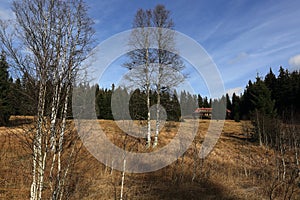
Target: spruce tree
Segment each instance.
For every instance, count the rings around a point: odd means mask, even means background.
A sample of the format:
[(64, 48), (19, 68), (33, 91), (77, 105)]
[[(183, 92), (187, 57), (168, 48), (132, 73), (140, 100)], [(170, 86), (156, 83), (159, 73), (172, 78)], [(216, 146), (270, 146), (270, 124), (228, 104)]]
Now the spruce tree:
[(180, 102), (179, 104), (178, 96), (176, 91), (175, 89), (171, 99), (171, 105), (170, 112), (168, 114), (168, 120), (173, 121), (179, 121), (181, 117)]
[(204, 97), (203, 102), (203, 107), (205, 108), (209, 108), (210, 107), (209, 103), (210, 104), (208, 101), (208, 98), (206, 97)]
[(265, 81), (264, 79), (265, 84), (271, 92), (272, 99), (275, 99), (276, 98), (276, 94), (280, 91), (278, 91), (278, 86), (276, 77), (271, 68), (270, 69), (269, 73), (265, 76)]
[(267, 144), (275, 138), (273, 130), (268, 128), (268, 127), (272, 126), (272, 121), (275, 119), (276, 115), (275, 102), (271, 97), (271, 93), (270, 91), (265, 84), (264, 81), (257, 77), (255, 82), (250, 89), (251, 89), (250, 94), (250, 101), (252, 104), (254, 108), (251, 112), (252, 119), (254, 123), (255, 128), (255, 132), (254, 139), (258, 140), (260, 145), (265, 144)]
[(226, 106), (228, 110), (232, 111), (232, 103), (229, 97), (229, 95), (227, 92), (226, 97)]
[(199, 93), (198, 95), (198, 99), (197, 97), (198, 105), (199, 109), (201, 107), (203, 107), (203, 99)]
[(1, 93), (0, 94), (0, 126), (7, 125), (11, 114), (11, 108), (9, 98), (10, 89), (10, 85), (8, 69), (9, 67), (7, 61), (6, 63), (6, 58), (4, 54), (5, 53), (2, 53), (0, 59), (0, 89)]
[(239, 96), (238, 96), (234, 93), (233, 92), (232, 100), (232, 104), (231, 117), (237, 122), (241, 121), (240, 120), (240, 100)]

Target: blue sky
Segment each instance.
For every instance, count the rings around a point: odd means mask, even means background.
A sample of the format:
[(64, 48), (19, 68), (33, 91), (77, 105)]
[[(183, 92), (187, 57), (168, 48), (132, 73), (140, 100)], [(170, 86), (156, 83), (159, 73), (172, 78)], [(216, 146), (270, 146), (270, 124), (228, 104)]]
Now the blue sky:
[[(294, 1), (290, 0), (284, 1), (234, 0), (217, 0), (213, 1), (181, 0), (166, 1), (150, 0), (86, 0), (89, 7), (89, 13), (95, 21), (96, 39), (99, 43), (113, 35), (131, 28), (134, 15), (139, 8), (149, 9), (154, 8), (156, 4), (161, 4), (165, 5), (167, 9), (171, 11), (171, 16), (175, 24), (175, 30), (183, 33), (197, 41), (206, 50), (218, 67), (225, 85), (225, 89), (230, 92), (235, 91), (239, 93), (246, 85), (249, 79), (253, 80), (258, 72), (263, 77), (268, 71), (271, 66), (276, 74), (280, 66), (291, 69), (300, 69), (300, 1)], [(8, 18), (11, 14), (9, 7), (9, 0), (1, 0), (0, 9), (0, 18)], [(110, 75), (110, 80), (115, 80), (118, 74), (117, 72), (123, 73), (125, 71), (115, 66), (115, 73)], [(191, 73), (191, 85), (197, 85), (197, 80), (194, 80)]]

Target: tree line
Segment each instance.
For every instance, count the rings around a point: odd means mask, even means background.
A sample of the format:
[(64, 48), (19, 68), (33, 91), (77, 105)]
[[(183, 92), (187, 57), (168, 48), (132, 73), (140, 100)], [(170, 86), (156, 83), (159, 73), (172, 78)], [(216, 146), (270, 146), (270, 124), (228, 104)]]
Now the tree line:
[(240, 109), (240, 113), (243, 119), (247, 119), (256, 108), (266, 114), (276, 116), (285, 121), (298, 116), (299, 118), (300, 110), (300, 76), (299, 71), (294, 71), (290, 72), (282, 67), (280, 67), (278, 77), (273, 72), (271, 68), (269, 72), (264, 78), (257, 76), (255, 82), (249, 82), (241, 98)]
[(289, 124), (294, 126), (300, 120), (300, 75), (299, 71), (293, 71), (291, 72), (287, 69), (280, 67), (278, 75), (277, 77), (273, 72), (271, 68), (269, 72), (264, 78), (257, 75), (255, 82), (249, 81), (241, 97), (236, 99), (238, 103), (233, 106), (239, 109), (238, 115), (243, 119), (251, 120), (255, 130), (254, 131), (253, 139), (259, 142), (260, 145), (265, 145), (277, 148), (281, 144), (277, 143), (288, 138), (285, 137), (290, 137), (280, 131), (283, 128), (280, 126)]
[[(26, 73), (20, 78), (13, 80), (13, 78), (9, 76), (8, 69), (9, 68), (4, 55), (2, 55), (1, 62), (0, 74), (2, 78), (0, 83), (1, 91), (1, 119), (2, 125), (6, 125), (8, 122), (9, 116), (13, 115), (28, 116), (35, 115), (37, 108), (38, 90), (38, 80), (36, 80), (30, 75)], [(111, 100), (113, 92), (123, 93), (125, 99), (130, 99), (129, 108), (131, 119), (138, 120), (147, 120), (147, 112), (146, 108), (147, 100), (146, 92), (139, 89), (133, 91), (129, 91), (125, 88), (117, 87), (116, 89), (113, 83), (111, 88), (102, 88), (98, 85), (92, 86), (88, 86), (78, 85), (77, 88), (81, 88), (87, 90), (95, 90), (95, 106), (96, 114), (98, 119), (108, 119), (112, 120), (113, 116), (111, 106)], [(182, 115), (183, 116), (191, 115), (197, 107), (203, 107), (210, 108), (213, 100), (201, 96), (199, 93), (198, 95), (192, 94), (186, 91), (181, 91), (178, 95), (176, 90), (170, 91), (165, 89), (161, 94), (161, 106), (165, 108), (167, 115), (167, 120), (175, 121), (179, 121)], [(151, 89), (150, 94), (150, 105), (156, 105), (157, 99), (157, 93)], [(68, 118), (72, 118), (71, 97), (69, 100)], [(45, 104), (46, 108), (45, 111), (46, 115), (50, 115), (50, 102)], [(46, 95), (48, 100), (52, 95), (50, 90)], [(53, 87), (52, 82), (47, 82), (48, 87)], [(118, 109), (121, 111), (122, 108)]]
[[(226, 101), (226, 107), (230, 112), (229, 118), (236, 121), (253, 119), (256, 111), (263, 113), (265, 115), (277, 118), (286, 121), (298, 119), (300, 112), (300, 73), (297, 71), (290, 72), (282, 67), (280, 67), (278, 77), (273, 72), (271, 68), (270, 71), (264, 78), (257, 76), (253, 83), (250, 79), (242, 94), (233, 93), (232, 97), (227, 94), (218, 99), (211, 99), (200, 94), (192, 94), (187, 91), (171, 91), (167, 89), (162, 91), (161, 104), (166, 110), (167, 114), (167, 119), (177, 121), (182, 117), (192, 115), (196, 108), (199, 107), (209, 108), (213, 105), (217, 105), (218, 102)], [(98, 119), (113, 119), (113, 116), (111, 112), (111, 97), (114, 92), (120, 92), (128, 98), (130, 99), (129, 108), (132, 119), (139, 120), (147, 120), (147, 112), (146, 91), (141, 89), (137, 89), (133, 91), (128, 91), (127, 89), (119, 87), (116, 89), (113, 83), (111, 88), (101, 88), (96, 84), (96, 103), (95, 101), (97, 115)], [(154, 90), (150, 90), (150, 106), (157, 104), (157, 94)]]
[[(40, 81), (36, 79), (33, 75), (28, 73), (24, 73), (22, 77), (14, 80), (9, 73), (9, 65), (6, 60), (6, 57), (4, 53), (2, 53), (0, 59), (0, 88), (1, 92), (0, 99), (0, 126), (8, 125), (10, 116), (14, 115), (19, 116), (35, 116), (37, 111), (39, 89), (38, 84), (39, 86)], [(45, 105), (45, 115), (50, 117), (51, 111), (51, 106), (50, 101), (54, 91), (48, 91), (45, 95), (46, 102)], [(68, 105), (69, 109), (68, 114), (69, 119), (72, 115), (71, 108), (71, 99)], [(48, 88), (54, 87), (50, 80), (45, 82)], [(62, 100), (59, 104), (59, 106), (62, 107)], [(66, 86), (64, 84), (62, 91)]]
[[(213, 102), (226, 101), (227, 109), (231, 111), (229, 118), (237, 121), (254, 119), (257, 112), (270, 117), (275, 117), (287, 121), (293, 119), (298, 119), (300, 112), (300, 75), (298, 71), (290, 72), (282, 67), (280, 67), (278, 77), (273, 72), (271, 68), (269, 72), (264, 78), (257, 76), (253, 83), (250, 79), (243, 93), (239, 95), (234, 93), (231, 97), (227, 94), (218, 100), (212, 100), (207, 97), (203, 97), (199, 94), (192, 94), (187, 91), (163, 90), (160, 96), (161, 106), (165, 109), (167, 116), (167, 120), (174, 121), (179, 121), (182, 117), (191, 115), (197, 107), (211, 108)], [(19, 115), (23, 116), (34, 115), (37, 110), (38, 88), (38, 82), (30, 75), (26, 73), (20, 78), (14, 80), (9, 75), (9, 67), (4, 54), (2, 52), (0, 60), (0, 86), (1, 90), (0, 103), (1, 111), (0, 120), (0, 124), (4, 125), (8, 124), (10, 115)], [(133, 91), (129, 91), (125, 88), (119, 87), (117, 89), (113, 83), (111, 88), (102, 88), (98, 85), (85, 87), (86, 89), (95, 87), (95, 106), (96, 114), (98, 119), (114, 119), (111, 107), (111, 99), (114, 92), (120, 93), (124, 95), (124, 99), (130, 99), (129, 105), (130, 117), (134, 120), (147, 120), (147, 96), (146, 91), (139, 89)], [(157, 104), (157, 93), (150, 89), (150, 106)], [(68, 118), (72, 118), (71, 97), (69, 100)], [(50, 105), (46, 103), (46, 115), (50, 113)], [(50, 98), (53, 94), (49, 92), (45, 95)], [(121, 112), (123, 108), (115, 108)], [(53, 86), (48, 82), (49, 87)]]
[[(99, 88), (99, 85), (93, 86), (96, 87), (96, 101), (95, 103), (97, 116), (98, 119), (114, 119), (112, 112), (111, 106), (111, 102), (112, 94), (115, 92), (119, 94), (122, 94), (123, 98), (119, 100), (129, 99), (129, 105), (130, 119), (137, 120), (147, 120), (147, 96), (146, 92), (140, 89), (136, 89), (133, 91), (129, 91), (125, 88), (120, 87), (116, 88), (113, 84), (111, 89), (103, 88)], [(165, 109), (166, 115), (166, 120), (173, 121), (178, 121), (182, 119), (182, 117), (191, 117), (193, 113), (198, 106), (207, 108), (211, 107), (212, 101), (206, 97), (202, 97), (200, 94), (196, 95), (186, 91), (181, 91), (179, 92), (175, 90), (172, 91), (168, 90), (163, 90), (160, 95), (160, 105)], [(157, 94), (154, 90), (150, 90), (150, 106), (157, 105)], [(122, 112), (123, 108), (116, 108), (116, 110)], [(114, 104), (114, 106), (118, 107), (119, 106)]]
[[(1, 125), (8, 125), (10, 115), (29, 116), (35, 115), (37, 108), (39, 88), (38, 87), (39, 81), (35, 79), (32, 75), (26, 73), (20, 78), (13, 80), (8, 71), (9, 67), (4, 54), (2, 54), (0, 65), (0, 73), (1, 79), (0, 83), (1, 91)], [(139, 89), (133, 91), (129, 91), (125, 88), (119, 87), (117, 89), (113, 83), (111, 88), (100, 88), (100, 85), (90, 86), (78, 85), (76, 89), (93, 90), (95, 91), (95, 106), (96, 114), (98, 119), (104, 119), (113, 120), (114, 118), (112, 113), (111, 102), (112, 94), (115, 92), (123, 95), (123, 99), (130, 99), (129, 104), (130, 117), (134, 120), (147, 120), (147, 96), (146, 91)], [(160, 95), (161, 101), (160, 99), (161, 106), (165, 109), (167, 120), (174, 121), (179, 121), (182, 116), (191, 116), (197, 107), (202, 107), (209, 108), (212, 104), (212, 100), (207, 97), (202, 97), (200, 94), (196, 95), (186, 91), (182, 91), (178, 94), (176, 90), (163, 90)], [(153, 90), (150, 90), (150, 106), (156, 105), (157, 101), (157, 92)], [(48, 116), (51, 114), (51, 108), (50, 101), (45, 103), (45, 115)], [(68, 109), (68, 118), (72, 118), (72, 105), (71, 98), (69, 98)], [(46, 93), (46, 99), (51, 99), (52, 91)], [(50, 80), (47, 84), (49, 88), (54, 87)], [(121, 112), (123, 108), (115, 108)]]

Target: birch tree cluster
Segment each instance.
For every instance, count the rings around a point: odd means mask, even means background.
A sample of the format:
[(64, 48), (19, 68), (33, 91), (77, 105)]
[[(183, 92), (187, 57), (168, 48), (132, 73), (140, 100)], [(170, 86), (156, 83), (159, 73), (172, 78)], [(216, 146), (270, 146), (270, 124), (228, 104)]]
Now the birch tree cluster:
[(147, 139), (147, 147), (151, 147), (151, 128), (150, 122), (151, 118), (150, 107), (150, 92), (152, 88), (157, 93), (156, 112), (156, 123), (153, 147), (157, 146), (158, 142), (159, 129), (160, 125), (160, 109), (161, 93), (166, 89), (174, 88), (184, 81), (186, 77), (182, 72), (185, 66), (178, 53), (175, 47), (175, 36), (173, 30), (174, 24), (170, 16), (170, 12), (162, 5), (158, 5), (153, 9), (146, 10), (140, 9), (136, 12), (133, 23), (133, 29), (128, 44), (132, 50), (128, 54), (129, 61), (124, 64), (125, 67), (131, 71), (126, 78), (130, 85), (137, 87), (146, 93), (147, 99), (147, 104), (146, 108), (147, 112), (147, 131), (146, 135)]
[[(48, 197), (52, 199), (64, 199), (66, 192), (65, 190), (74, 155), (78, 146), (76, 137), (70, 137), (66, 140), (67, 135), (72, 131), (70, 125), (67, 121), (68, 105), (71, 94), (75, 76), (79, 70), (79, 65), (85, 58), (90, 50), (93, 32), (91, 27), (94, 22), (88, 17), (85, 3), (81, 0), (69, 0), (65, 1), (47, 0), (17, 0), (12, 2), (12, 8), (17, 20), (7, 22), (1, 21), (0, 39), (2, 43), (2, 47), (9, 57), (12, 65), (16, 67), (19, 73), (25, 74), (31, 79), (35, 80), (36, 84), (34, 88), (37, 92), (35, 120), (35, 128), (34, 133), (30, 134), (32, 145), (32, 180), (30, 196), (30, 200), (42, 199)], [(64, 149), (67, 144), (69, 149)]]

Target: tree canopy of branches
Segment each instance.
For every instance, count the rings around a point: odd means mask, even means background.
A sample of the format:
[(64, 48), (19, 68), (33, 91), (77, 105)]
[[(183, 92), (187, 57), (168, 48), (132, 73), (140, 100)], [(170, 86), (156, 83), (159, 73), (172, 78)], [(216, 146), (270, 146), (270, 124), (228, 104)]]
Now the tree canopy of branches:
[(139, 9), (135, 16), (133, 24), (133, 29), (129, 43), (129, 45), (133, 50), (128, 53), (129, 61), (124, 64), (125, 67), (132, 71), (127, 78), (128, 81), (138, 85), (140, 89), (146, 93), (147, 109), (148, 114), (147, 119), (147, 146), (151, 146), (151, 134), (150, 121), (151, 117), (150, 110), (150, 93), (151, 87), (155, 89), (157, 102), (156, 107), (156, 125), (155, 138), (153, 146), (156, 146), (158, 142), (158, 138), (160, 122), (160, 108), (161, 94), (164, 89), (170, 89), (183, 82), (185, 77), (179, 72), (184, 69), (184, 65), (175, 49), (175, 45), (174, 32), (171, 30), (174, 25), (172, 20), (170, 17), (170, 12), (162, 5), (158, 5), (152, 10), (147, 10)]

